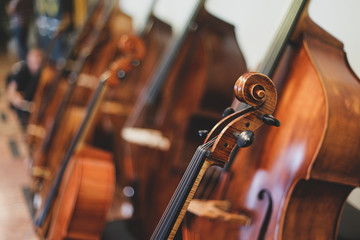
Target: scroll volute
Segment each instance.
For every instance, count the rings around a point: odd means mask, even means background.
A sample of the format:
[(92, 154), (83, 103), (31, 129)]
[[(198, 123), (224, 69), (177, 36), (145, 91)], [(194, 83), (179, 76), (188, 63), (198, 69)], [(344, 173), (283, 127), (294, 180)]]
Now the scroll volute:
[(237, 80), (234, 87), (235, 97), (240, 101), (249, 105), (249, 107), (245, 109), (234, 113), (221, 120), (212, 130), (207, 137), (207, 141), (217, 136), (217, 137), (211, 150), (210, 158), (217, 161), (219, 165), (226, 163), (228, 160), (231, 152), (237, 143), (237, 135), (246, 130), (254, 131), (263, 125), (264, 116), (270, 115), (274, 112), (277, 100), (277, 94), (275, 86), (271, 79), (266, 76), (266, 75), (258, 73), (246, 73)]
[(134, 67), (138, 67), (145, 55), (145, 46), (142, 40), (137, 37), (133, 35), (126, 35), (121, 36), (119, 40), (117, 45), (118, 49), (121, 53), (120, 58), (114, 61), (110, 66), (109, 73), (110, 75), (108, 79), (108, 85), (111, 87), (116, 87), (119, 83), (119, 81), (124, 80), (128, 72), (132, 70)]

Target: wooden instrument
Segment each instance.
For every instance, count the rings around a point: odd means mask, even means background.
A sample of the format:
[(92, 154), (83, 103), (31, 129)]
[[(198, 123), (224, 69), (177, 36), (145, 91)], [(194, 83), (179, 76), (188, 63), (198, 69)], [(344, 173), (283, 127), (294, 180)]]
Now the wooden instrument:
[(131, 55), (121, 57), (110, 65), (110, 69), (106, 72), (102, 74), (99, 84), (90, 102), (82, 122), (66, 154), (61, 162), (61, 165), (55, 179), (51, 182), (51, 186), (44, 186), (43, 191), (49, 190), (42, 195), (46, 197), (34, 221), (40, 236), (52, 239), (75, 238), (98, 238), (104, 226), (107, 211), (110, 206), (114, 189), (114, 175), (115, 171), (111, 154), (92, 147), (83, 146), (90, 127), (108, 86), (113, 87), (117, 85), (118, 81), (118, 72), (122, 71), (127, 74), (133, 67), (132, 63), (133, 59)]
[[(216, 18), (208, 13), (204, 7), (204, 1), (199, 1), (181, 34), (168, 50), (148, 84), (143, 90), (121, 133), (127, 143), (125, 147), (124, 165), (134, 168), (134, 178), (138, 187), (134, 192), (138, 203), (135, 207), (135, 216), (141, 219), (144, 229), (144, 238), (148, 238), (152, 233), (156, 223), (164, 210), (178, 182), (188, 163), (181, 159), (189, 159), (202, 140), (196, 132), (202, 128), (211, 128), (220, 119), (223, 109), (230, 104), (232, 99), (230, 91), (233, 85), (232, 80), (245, 71), (246, 67), (244, 60), (236, 41), (233, 26)], [(154, 188), (159, 190), (154, 192)]]
[[(110, 1), (104, 5), (101, 11), (97, 12), (98, 17), (95, 25), (95, 29), (88, 35), (86, 46), (82, 48), (73, 70), (69, 76), (68, 82), (62, 81), (60, 85), (60, 79), (52, 84), (57, 89), (48, 102), (45, 109), (47, 110), (41, 118), (40, 126), (44, 126), (45, 136), (38, 141), (37, 147), (34, 147), (33, 157), (34, 161), (32, 170), (38, 185), (35, 190), (41, 187), (41, 182), (43, 177), (49, 178), (49, 169), (53, 163), (49, 163), (49, 156), (57, 155), (52, 152), (53, 146), (64, 146), (66, 150), (68, 140), (65, 139), (61, 136), (70, 136), (74, 134), (59, 134), (59, 129), (65, 130), (66, 126), (58, 126), (65, 121), (61, 120), (66, 118), (66, 110), (70, 103), (74, 102), (80, 105), (85, 105), (97, 81), (100, 70), (103, 71), (119, 52), (115, 50), (119, 37), (115, 34), (109, 34), (107, 28), (109, 19), (113, 11), (113, 6), (114, 2)], [(95, 55), (99, 58), (99, 54), (94, 54), (95, 48), (98, 53), (101, 46), (101, 53), (106, 54), (96, 67), (91, 67), (91, 71), (87, 70)], [(59, 152), (64, 152), (60, 148)]]
[(155, 71), (160, 59), (169, 43), (171, 39), (172, 31), (170, 26), (156, 17), (153, 13), (155, 2), (154, 0), (143, 28), (139, 33), (138, 39), (133, 36), (126, 35), (120, 38), (120, 42), (129, 43), (133, 46), (128, 48), (130, 51), (135, 49), (137, 54), (132, 53), (133, 59), (133, 64), (138, 67), (129, 73), (119, 72), (118, 75), (122, 78), (117, 87), (109, 89), (105, 97), (105, 99), (101, 107), (101, 115), (98, 119), (94, 133), (97, 137), (94, 138), (93, 144), (101, 147), (113, 152), (116, 166), (116, 179), (117, 181), (114, 200), (108, 219), (113, 220), (132, 218), (131, 212), (124, 214), (119, 210), (126, 206), (132, 208), (132, 204), (137, 201), (133, 197), (125, 195), (123, 189), (124, 187), (137, 185), (134, 178), (134, 171), (131, 165), (127, 164), (122, 159), (124, 152), (121, 135), (119, 134), (136, 101), (141, 93), (142, 88), (150, 82), (150, 77)]
[[(105, 8), (102, 1), (99, 1), (94, 7), (94, 9), (81, 29), (75, 34), (73, 42), (68, 48), (64, 58), (55, 63), (44, 59), (41, 76), (35, 97), (27, 131), (28, 133), (28, 144), (31, 150), (33, 149), (33, 145), (37, 144), (38, 138), (43, 138), (45, 134), (44, 130), (41, 125), (44, 120), (45, 115), (50, 115), (48, 107), (59, 90), (59, 85), (70, 69), (70, 65), (79, 57), (79, 62), (83, 61), (84, 56), (78, 56), (81, 51), (82, 47), (90, 47), (86, 44), (89, 37), (94, 29), (95, 22), (98, 20), (101, 13)], [(83, 65), (79, 63), (75, 64), (78, 68), (73, 71), (80, 71)], [(53, 116), (55, 113), (52, 114), (52, 118)]]
[(271, 115), (275, 108), (277, 96), (275, 87), (271, 80), (264, 75), (256, 73), (247, 73), (239, 78), (235, 86), (235, 95), (240, 101), (244, 101), (250, 105), (248, 108), (229, 115), (220, 121), (210, 132), (204, 144), (198, 147), (171, 200), (155, 230), (151, 238), (156, 240), (173, 239), (184, 216), (188, 205), (193, 197), (203, 175), (208, 167), (215, 165), (224, 166), (239, 148), (250, 146), (254, 140), (254, 131), (263, 125), (264, 117)]
[(100, 139), (97, 144), (101, 145), (107, 139), (113, 139), (112, 145), (113, 145), (112, 151), (115, 155), (117, 160), (117, 178), (128, 179), (131, 183), (133, 172), (132, 167), (124, 165), (120, 159), (123, 155), (123, 147), (120, 143), (122, 139), (119, 133), (123, 127), (125, 122), (138, 98), (144, 85), (149, 84), (149, 76), (153, 74), (171, 38), (172, 32), (171, 27), (167, 24), (159, 19), (153, 14), (153, 9), (156, 1), (154, 1), (146, 21), (142, 30), (140, 31), (138, 39), (133, 36), (125, 35), (119, 39), (125, 44), (127, 42), (133, 45), (128, 47), (129, 51), (134, 51), (130, 49), (135, 49), (138, 55), (137, 59), (134, 55), (134, 64), (139, 66), (128, 74), (118, 73), (122, 78), (118, 88), (109, 89), (107, 96), (105, 96), (106, 101), (102, 109), (103, 116), (98, 124), (101, 131), (108, 134)]
[[(189, 214), (183, 233), (184, 239), (336, 239), (338, 222), (345, 200), (352, 189), (360, 184), (359, 172), (360, 168), (359, 133), (359, 101), (358, 94), (360, 90), (359, 80), (348, 65), (342, 43), (323, 30), (310, 20), (307, 13), (308, 1), (297, 0), (293, 2), (275, 43), (271, 49), (276, 55), (268, 57), (260, 69), (265, 72), (274, 73), (274, 81), (280, 96), (275, 114), (282, 122), (281, 128), (276, 129), (265, 127), (257, 132), (257, 140), (252, 147), (239, 152), (235, 158), (225, 177), (221, 178), (217, 188), (210, 199), (229, 202), (231, 206), (225, 212), (229, 214), (244, 215), (249, 221), (241, 223), (233, 218), (211, 218), (207, 215), (197, 216)], [(279, 64), (270, 60), (276, 58), (280, 60)], [(233, 107), (240, 107), (237, 103)]]

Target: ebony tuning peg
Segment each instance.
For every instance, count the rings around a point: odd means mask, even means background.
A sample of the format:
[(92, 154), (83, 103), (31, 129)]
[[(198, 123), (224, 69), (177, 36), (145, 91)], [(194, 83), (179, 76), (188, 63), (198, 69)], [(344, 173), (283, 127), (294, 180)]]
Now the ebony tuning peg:
[(222, 117), (224, 118), (231, 114), (235, 112), (235, 110), (231, 107), (226, 108), (223, 112)]
[(234, 137), (236, 137), (237, 141), (237, 146), (240, 148), (242, 148), (250, 146), (254, 141), (254, 134), (251, 130), (247, 130), (240, 133), (234, 133)]
[(261, 116), (261, 120), (266, 124), (272, 126), (274, 126), (279, 127), (281, 123), (280, 122), (280, 121), (271, 115), (267, 114)]
[(232, 164), (236, 154), (240, 148), (244, 148), (249, 146), (253, 143), (255, 138), (254, 134), (251, 130), (247, 130), (240, 133), (238, 132), (234, 132), (233, 135), (236, 139), (237, 143), (231, 153), (229, 159), (229, 161), (225, 164), (224, 171), (228, 171), (230, 168)]

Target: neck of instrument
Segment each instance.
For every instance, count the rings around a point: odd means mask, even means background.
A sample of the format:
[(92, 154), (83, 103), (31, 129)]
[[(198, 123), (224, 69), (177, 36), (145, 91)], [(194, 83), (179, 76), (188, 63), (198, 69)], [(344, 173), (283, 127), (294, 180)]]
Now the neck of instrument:
[(83, 121), (72, 142), (69, 149), (66, 154), (62, 162), (57, 176), (54, 181), (50, 191), (47, 197), (42, 211), (39, 218), (37, 219), (35, 223), (38, 227), (42, 227), (48, 215), (56, 197), (66, 169), (69, 163), (71, 158), (76, 151), (79, 147), (82, 142), (95, 114), (103, 97), (106, 90), (108, 74), (103, 74), (96, 91), (93, 96), (88, 107)]
[(167, 52), (166, 56), (162, 60), (159, 69), (153, 77), (152, 85), (148, 92), (147, 97), (147, 102), (151, 104), (155, 99), (164, 84), (165, 80), (168, 75), (175, 60), (191, 28), (192, 24), (194, 24), (196, 18), (200, 10), (204, 4), (204, 0), (200, 0), (198, 4), (193, 11), (184, 28), (178, 39), (174, 43)]
[(201, 9), (204, 6), (205, 0), (200, 0), (190, 16), (182, 32), (174, 43), (170, 45), (165, 54), (162, 58), (155, 73), (151, 78), (150, 82), (151, 84), (148, 90), (147, 88), (145, 97), (140, 98), (137, 102), (131, 115), (128, 119), (126, 125), (132, 125), (146, 109), (151, 107), (154, 103), (162, 88), (168, 76), (182, 46)]
[(195, 153), (180, 182), (168, 205), (159, 222), (151, 238), (153, 240), (173, 239), (182, 220), (185, 214), (187, 207), (191, 200), (199, 184), (202, 177), (206, 170), (211, 164), (206, 159), (210, 152), (208, 149), (211, 143), (207, 143), (199, 147), (198, 148)]
[(263, 61), (258, 70), (260, 72), (270, 77), (270, 79), (273, 75), (277, 65), (280, 60), (282, 54), (289, 39), (292, 34), (303, 11), (308, 1), (309, 0), (294, 0), (291, 5), (286, 16), (273, 41)]

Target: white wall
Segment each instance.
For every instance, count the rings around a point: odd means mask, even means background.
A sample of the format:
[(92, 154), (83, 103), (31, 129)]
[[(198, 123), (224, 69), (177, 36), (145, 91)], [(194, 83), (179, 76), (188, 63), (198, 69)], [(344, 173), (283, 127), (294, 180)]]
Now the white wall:
[[(255, 70), (263, 58), (291, 2), (290, 0), (208, 0), (205, 7), (214, 15), (236, 26), (236, 32), (238, 41), (247, 63), (251, 70)], [(358, 13), (360, 9), (360, 1), (356, 0), (312, 0), (309, 9), (309, 14), (314, 21), (344, 43), (349, 62), (355, 72), (360, 76), (360, 14)], [(156, 16), (172, 25), (176, 31), (180, 31), (186, 21), (197, 1), (193, 0), (158, 0), (155, 6), (155, 12)], [(136, 29), (143, 27), (144, 20), (151, 4), (153, 0), (121, 0), (121, 9), (133, 17)], [(350, 201), (360, 209), (360, 189), (352, 194)]]

